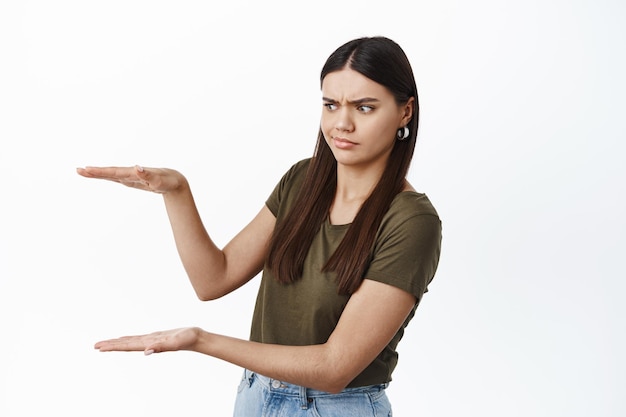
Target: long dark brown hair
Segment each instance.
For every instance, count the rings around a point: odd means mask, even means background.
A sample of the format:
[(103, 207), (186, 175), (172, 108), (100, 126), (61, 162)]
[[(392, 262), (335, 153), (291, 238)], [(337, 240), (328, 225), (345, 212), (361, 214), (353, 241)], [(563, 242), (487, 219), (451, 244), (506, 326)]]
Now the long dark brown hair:
[[(399, 105), (406, 104), (411, 97), (415, 97), (415, 105), (412, 117), (408, 124), (409, 137), (402, 141), (396, 140), (385, 169), (376, 187), (362, 205), (340, 244), (321, 270), (336, 272), (339, 294), (351, 294), (360, 286), (369, 263), (377, 230), (394, 197), (402, 191), (415, 148), (419, 117), (419, 108), (416, 84), (411, 66), (404, 52), (398, 44), (386, 37), (369, 37), (352, 40), (341, 46), (330, 55), (322, 69), (320, 79), (321, 84), (326, 75), (345, 68), (349, 68), (386, 87), (393, 95)], [(315, 150), (299, 195), (290, 211), (298, 215), (287, 215), (277, 224), (270, 243), (267, 264), (279, 281), (287, 284), (301, 278), (305, 258), (313, 240), (327, 216), (335, 195), (337, 178), (337, 163), (320, 129)]]

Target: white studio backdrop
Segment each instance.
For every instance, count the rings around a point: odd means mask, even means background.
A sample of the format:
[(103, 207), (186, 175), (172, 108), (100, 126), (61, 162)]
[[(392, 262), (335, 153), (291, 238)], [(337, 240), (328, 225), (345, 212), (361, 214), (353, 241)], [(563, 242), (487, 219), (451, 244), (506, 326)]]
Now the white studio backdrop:
[(400, 345), (400, 361), (389, 392), (396, 416), (624, 416), (626, 381), (624, 306), (626, 232), (624, 187), (626, 60), (624, 50), (626, 7), (619, 1), (388, 1), (309, 2), (25, 1), (0, 1), (0, 169), (2, 184), (0, 211), (0, 416), (9, 417), (41, 415), (90, 416), (230, 416), (241, 370), (209, 357), (183, 352), (152, 355), (95, 352), (91, 347), (99, 339), (192, 325), (238, 337), (247, 338), (258, 279), (222, 300), (206, 303), (196, 300), (177, 256), (160, 196), (76, 176), (75, 167), (87, 165), (125, 165), (164, 166), (179, 169), (189, 178), (204, 222), (216, 242), (223, 245), (257, 213), (278, 179), (293, 162), (312, 154), (320, 113), (319, 72), (327, 56), (342, 43), (358, 36), (385, 35), (401, 43), (413, 65), (420, 93), (421, 129), (410, 181), (434, 201), (445, 227), (440, 270)]

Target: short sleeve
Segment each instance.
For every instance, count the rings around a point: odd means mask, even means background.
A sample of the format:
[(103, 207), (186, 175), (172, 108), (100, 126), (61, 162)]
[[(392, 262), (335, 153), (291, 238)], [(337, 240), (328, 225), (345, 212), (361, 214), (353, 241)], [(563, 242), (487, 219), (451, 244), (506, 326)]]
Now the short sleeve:
[(266, 205), (275, 217), (278, 217), (281, 206), (282, 204), (284, 208), (284, 200), (297, 194), (292, 192), (293, 190), (297, 191), (304, 178), (311, 158), (300, 161), (291, 166), (289, 170), (284, 174), (266, 201)]
[(374, 245), (371, 262), (364, 278), (393, 285), (414, 295), (419, 303), (423, 294), (428, 291), (428, 287), (434, 276), (438, 265), (441, 248), (442, 230), (441, 222), (434, 208), (423, 194), (413, 193), (403, 200), (413, 200), (399, 203), (399, 207), (392, 207), (381, 225)]

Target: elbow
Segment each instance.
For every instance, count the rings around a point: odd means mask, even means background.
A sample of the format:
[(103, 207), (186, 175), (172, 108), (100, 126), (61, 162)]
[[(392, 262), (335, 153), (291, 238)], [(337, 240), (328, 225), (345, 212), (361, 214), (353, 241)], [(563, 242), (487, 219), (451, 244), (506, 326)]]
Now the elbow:
[(210, 292), (202, 292), (196, 291), (196, 295), (199, 300), (204, 302), (209, 301), (217, 300), (223, 296), (223, 294), (216, 293)]
[(345, 364), (336, 362), (327, 357), (314, 359), (307, 371), (305, 371), (298, 375), (294, 376), (294, 383), (306, 386), (313, 389), (331, 394), (337, 394), (342, 392), (354, 378), (345, 367)]
[(346, 388), (347, 384), (343, 385), (334, 385), (327, 387), (329, 388), (322, 390), (329, 393), (330, 394), (338, 394), (340, 393)]
[(207, 294), (196, 292), (196, 295), (199, 300), (203, 302), (210, 301), (212, 301), (216, 299), (216, 297)]
[(225, 295), (225, 293), (218, 291), (214, 290), (202, 289), (195, 289), (195, 292), (198, 299), (203, 302), (216, 300), (220, 298)]
[(327, 392), (331, 394), (337, 394), (342, 392), (346, 388), (353, 378), (349, 378), (338, 374), (337, 375), (333, 375), (324, 382), (320, 388), (320, 390)]
[(314, 388), (327, 392), (331, 394), (336, 394), (342, 392), (354, 379), (359, 374), (353, 368), (348, 366), (344, 363), (331, 363), (326, 369), (325, 375), (319, 378), (320, 382), (319, 386)]
[(324, 353), (317, 365), (318, 371), (321, 371), (316, 379), (319, 381), (319, 385), (311, 387), (312, 388), (327, 392), (331, 394), (336, 394), (342, 392), (366, 367), (369, 362), (366, 358), (357, 358), (353, 355), (353, 351), (349, 349), (339, 348), (328, 341), (324, 346)]
[(227, 286), (217, 280), (213, 279), (207, 279), (206, 277), (196, 278), (192, 278), (190, 275), (192, 286), (198, 299), (201, 301), (212, 301), (220, 298), (229, 293), (229, 290)]

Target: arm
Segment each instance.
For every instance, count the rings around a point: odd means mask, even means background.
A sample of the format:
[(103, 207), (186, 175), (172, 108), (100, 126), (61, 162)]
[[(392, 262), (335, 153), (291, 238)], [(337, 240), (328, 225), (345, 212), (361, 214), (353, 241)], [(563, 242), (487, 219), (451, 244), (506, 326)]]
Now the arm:
[(189, 184), (183, 175), (173, 170), (135, 167), (129, 168), (110, 168), (87, 167), (76, 170), (83, 177), (109, 180), (134, 188), (155, 192), (163, 195), (163, 197), (179, 255), (197, 296), (202, 300), (208, 300), (218, 298), (241, 286), (255, 276), (262, 268), (267, 250), (267, 245), (275, 224), (275, 219), (272, 213), (264, 206), (253, 220), (222, 249), (216, 246), (205, 229), (197, 210)]
[(325, 344), (306, 346), (285, 346), (257, 343), (209, 333), (197, 328), (182, 329), (142, 336), (134, 336), (99, 342), (94, 346), (102, 351), (125, 350), (142, 350), (148, 353), (175, 350), (191, 350), (212, 356), (276, 379), (329, 392), (339, 392), (376, 358), (397, 332), (415, 304), (415, 297), (407, 292), (392, 286), (366, 279), (349, 300), (337, 326)]
[(216, 246), (208, 234), (200, 218), (189, 187), (185, 186), (182, 190), (164, 195), (165, 204), (179, 255), (198, 298), (205, 301), (218, 298), (240, 287), (261, 271), (266, 256), (268, 243), (275, 224), (275, 218), (265, 205), (252, 221), (228, 243), (222, 250)]

